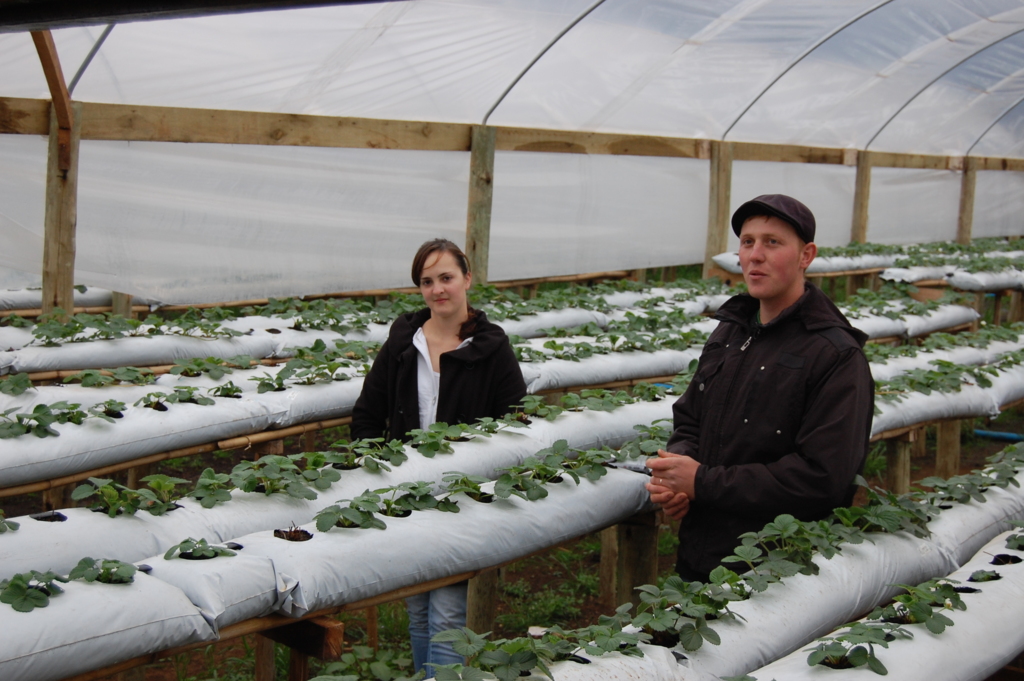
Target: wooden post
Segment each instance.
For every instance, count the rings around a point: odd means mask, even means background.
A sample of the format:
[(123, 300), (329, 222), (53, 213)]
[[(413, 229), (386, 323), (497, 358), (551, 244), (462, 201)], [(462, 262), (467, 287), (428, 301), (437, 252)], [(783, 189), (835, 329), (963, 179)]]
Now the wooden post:
[(967, 245), (971, 244), (972, 234), (977, 168), (977, 159), (972, 157), (966, 157), (963, 168), (959, 209), (958, 226), (956, 240), (959, 244)]
[(919, 434), (917, 430), (912, 430), (905, 434), (887, 441), (886, 457), (887, 461), (886, 480), (886, 485), (889, 491), (899, 494), (908, 492), (910, 487), (910, 467), (913, 445)]
[(135, 315), (132, 308), (133, 295), (117, 292), (112, 292), (112, 308), (111, 313), (114, 315), (119, 315), (127, 319), (134, 319)]
[(941, 421), (937, 426), (936, 447), (936, 464), (935, 475), (947, 479), (959, 474), (961, 447), (961, 421), (957, 420)]
[(995, 325), (1001, 325), (1002, 309), (1002, 301), (1003, 297), (1006, 293), (1006, 291), (994, 291), (993, 323)]
[(473, 126), (471, 136), (470, 181), (467, 220), (466, 245), (465, 250), (475, 282), (485, 285), (488, 281), (489, 242), (493, 191), (493, 181), (496, 128), (489, 126)]
[(852, 222), (850, 241), (857, 243), (863, 243), (867, 242), (868, 222), (868, 213), (870, 197), (871, 179), (871, 153), (866, 151), (860, 151), (857, 156), (856, 176)]
[(251, 446), (251, 452), (253, 456), (253, 460), (258, 460), (261, 456), (278, 455), (284, 455), (284, 442), (280, 439), (255, 444)]
[[(70, 314), (74, 308), (74, 268), (76, 245), (78, 154), (81, 124), (81, 115), (74, 115), (68, 147), (68, 168), (62, 169), (61, 129), (55, 113), (51, 113), (48, 158), (44, 226), (43, 277), (42, 312), (47, 313), (58, 307)], [(80, 113), (81, 106), (75, 103), (73, 110)]]
[(708, 278), (714, 264), (712, 258), (726, 250), (728, 246), (728, 232), (730, 225), (731, 176), (733, 149), (732, 143), (712, 140), (710, 152), (710, 176), (708, 224), (703, 272), (702, 277)]
[(379, 612), (377, 606), (371, 606), (365, 610), (367, 638), (367, 645), (375, 651), (379, 649)]
[(1008, 323), (1012, 323), (1020, 321), (1024, 321), (1024, 296), (1021, 291), (1016, 290), (1011, 292), (1010, 297), (1010, 307), (1008, 319)]
[(603, 604), (610, 610), (630, 600), (635, 605), (640, 602), (635, 587), (655, 582), (657, 578), (658, 564), (657, 548), (658, 526), (655, 512), (638, 515), (601, 532), (601, 550), (600, 579)]
[(482, 572), (469, 580), (467, 604), (467, 613), (466, 626), (475, 632), (482, 633), (493, 630), (497, 609), (499, 578), (499, 572), (496, 568)]
[(307, 452), (312, 452), (317, 451), (317, 442), (316, 431), (309, 431), (303, 434), (304, 450)]
[(42, 492), (43, 511), (47, 511), (70, 507), (74, 505), (71, 495), (74, 485), (64, 485), (47, 489)]
[(131, 489), (138, 489), (145, 485), (140, 481), (151, 473), (151, 464), (145, 464), (140, 466), (136, 466), (128, 469), (127, 480), (126, 486)]
[(290, 651), (288, 681), (308, 681), (309, 677), (309, 656), (293, 648)]
[(274, 641), (261, 634), (256, 634), (255, 657), (255, 664), (254, 681), (275, 681), (276, 677), (275, 646)]

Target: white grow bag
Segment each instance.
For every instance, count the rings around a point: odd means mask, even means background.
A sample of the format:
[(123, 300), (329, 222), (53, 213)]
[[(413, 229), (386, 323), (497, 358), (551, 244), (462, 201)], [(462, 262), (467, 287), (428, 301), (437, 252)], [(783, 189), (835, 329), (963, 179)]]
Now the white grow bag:
[(942, 350), (928, 351), (919, 349), (916, 356), (891, 357), (884, 363), (871, 363), (870, 367), (873, 379), (877, 381), (886, 381), (915, 369), (932, 369), (932, 360), (944, 360), (963, 366), (973, 366), (992, 363), (1003, 354), (1021, 349), (1024, 345), (1019, 339), (1017, 342), (995, 341), (982, 348), (965, 346)]
[(933, 420), (944, 420), (983, 416), (996, 417), (1001, 412), (993, 391), (970, 384), (964, 384), (958, 393), (945, 393), (933, 392), (927, 395), (920, 393), (909, 393), (901, 401), (888, 403), (875, 401), (880, 413), (874, 414), (871, 431), (872, 435)]
[(4, 604), (0, 609), (0, 629), (3, 633), (4, 644), (0, 649), (0, 677), (6, 681), (54, 681), (101, 668), (136, 657), (191, 643), (213, 640), (216, 635), (196, 608), (177, 587), (137, 572), (134, 583), (127, 585), (75, 582), (64, 585), (66, 592), (52, 599), (47, 607), (20, 614)]
[(231, 624), (270, 614), (280, 607), (295, 584), (277, 573), (273, 561), (263, 556), (249, 556), (244, 547), (233, 556), (201, 560), (187, 560), (177, 556), (166, 561), (161, 553), (143, 561), (152, 568), (150, 576), (177, 588), (197, 607), (214, 632), (219, 635), (220, 629)]
[(998, 272), (978, 272), (974, 273), (958, 269), (949, 276), (947, 280), (951, 286), (960, 290), (981, 292), (986, 291), (995, 291), (1007, 289), (1019, 289), (1024, 288), (1024, 272), (1014, 269), (1009, 269)]
[[(875, 653), (888, 670), (890, 679), (928, 679), (932, 681), (983, 681), (1016, 657), (1024, 645), (1024, 563), (996, 566), (991, 564), (993, 554), (1023, 555), (1004, 546), (1008, 533), (996, 536), (961, 568), (949, 575), (950, 579), (978, 588), (981, 592), (961, 594), (966, 611), (943, 611), (955, 623), (939, 635), (933, 634), (922, 624), (904, 625), (915, 637), (910, 640), (895, 640), (886, 648), (876, 647)], [(864, 669), (833, 670), (822, 666), (808, 667), (806, 650), (800, 650), (750, 674), (760, 681), (818, 679), (830, 681), (863, 680), (869, 672)], [(972, 584), (966, 582), (973, 572), (981, 569), (998, 571), (1001, 580)]]
[(279, 573), (297, 581), (280, 611), (295, 618), (325, 608), (346, 604), (431, 580), (491, 567), (600, 529), (650, 509), (645, 476), (623, 470), (612, 470), (595, 484), (584, 479), (578, 487), (570, 480), (548, 486), (549, 497), (532, 502), (514, 498), (482, 504), (461, 496), (458, 513), (416, 512), (405, 518), (386, 518), (386, 531), (335, 528), (326, 533), (316, 532), (314, 525), (305, 528), (315, 535), (307, 542), (287, 542), (264, 532), (237, 539), (249, 555), (265, 555), (272, 559)]
[(970, 307), (959, 305), (942, 305), (925, 315), (908, 315), (904, 317), (907, 335), (912, 338), (922, 335), (967, 324), (977, 320), (980, 316), (976, 310)]
[(880, 274), (880, 278), (885, 280), (909, 283), (928, 280), (945, 280), (957, 268), (953, 265), (945, 265), (941, 266), (918, 266), (902, 268), (903, 267), (890, 267), (886, 269)]
[(561, 328), (570, 328), (590, 323), (594, 323), (603, 328), (608, 326), (608, 318), (604, 313), (580, 308), (563, 308), (565, 309), (543, 311), (536, 314), (524, 315), (518, 320), (510, 319), (493, 322), (502, 329), (510, 336), (515, 335), (525, 338), (532, 338), (544, 335), (541, 330), (554, 327)]

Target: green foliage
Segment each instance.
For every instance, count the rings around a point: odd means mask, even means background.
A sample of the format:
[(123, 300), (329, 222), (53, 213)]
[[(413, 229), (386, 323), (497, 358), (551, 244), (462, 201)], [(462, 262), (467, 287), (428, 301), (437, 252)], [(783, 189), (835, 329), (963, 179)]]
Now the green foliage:
[(447, 497), (459, 493), (463, 493), (476, 501), (489, 500), (490, 495), (482, 491), (481, 485), (491, 481), (486, 477), (469, 475), (458, 471), (450, 471), (443, 474), (442, 481), (446, 483), (445, 492)]
[(233, 486), (229, 475), (215, 472), (213, 468), (206, 468), (199, 477), (193, 491), (187, 495), (197, 499), (204, 508), (212, 508), (219, 503), (224, 503), (231, 500), (230, 490)]
[(132, 564), (110, 559), (94, 559), (90, 557), (84, 557), (69, 574), (69, 580), (82, 580), (88, 582), (100, 582), (106, 584), (131, 584), (138, 569)]
[(44, 346), (53, 347), (66, 343), (101, 340), (110, 340), (143, 334), (143, 324), (140, 320), (127, 319), (123, 316), (103, 313), (97, 314), (84, 313), (69, 315), (61, 308), (55, 308), (52, 312), (39, 316), (31, 334)]
[(967, 580), (971, 582), (983, 582), (996, 581), (1001, 579), (1001, 575), (997, 572), (993, 570), (978, 570), (973, 572)]
[(344, 440), (332, 443), (331, 447), (341, 451), (325, 453), (326, 462), (349, 468), (360, 466), (372, 472), (377, 472), (381, 470), (391, 471), (389, 464), (399, 466), (408, 459), (404, 445), (400, 440), (394, 439), (388, 442), (381, 438), (363, 438), (351, 442)]
[(147, 483), (147, 487), (134, 490), (140, 500), (139, 507), (153, 515), (162, 515), (176, 506), (175, 502), (183, 496), (177, 490), (179, 485), (189, 484), (188, 480), (161, 474), (153, 474), (142, 478), (141, 482)]
[(395, 486), (378, 489), (373, 492), (380, 496), (384, 516), (394, 516), (405, 515), (407, 511), (436, 510), (446, 512), (459, 512), (456, 502), (447, 497), (437, 498), (433, 492), (433, 483), (426, 481), (400, 483)]
[(149, 393), (135, 402), (135, 406), (143, 406), (159, 411), (167, 411), (167, 404), (179, 404), (188, 403), (205, 406), (215, 405), (215, 401), (211, 398), (200, 394), (200, 388), (191, 386), (180, 386), (174, 388), (172, 393), (157, 392)]
[(339, 661), (330, 663), (322, 670), (322, 675), (316, 677), (311, 681), (411, 681), (422, 678), (422, 674), (413, 675), (412, 660), (398, 655), (394, 651), (382, 650), (376, 652), (368, 646), (353, 646), (352, 652), (343, 653)]
[(822, 665), (837, 669), (866, 666), (879, 675), (885, 675), (889, 672), (875, 654), (875, 645), (887, 648), (889, 641), (895, 638), (912, 638), (912, 633), (898, 625), (883, 623), (865, 623), (860, 622), (850, 625), (846, 632), (839, 635), (819, 639), (820, 643), (812, 649), (807, 661), (809, 666)]
[(379, 495), (368, 490), (351, 500), (347, 499), (340, 500), (335, 504), (322, 510), (316, 514), (315, 519), (317, 530), (321, 532), (326, 532), (335, 527), (385, 530), (387, 525), (374, 514), (384, 514), (384, 508)]
[(241, 388), (235, 385), (232, 381), (227, 381), (229, 382), (208, 389), (208, 394), (214, 397), (231, 398), (235, 398), (240, 397), (243, 392)]
[(20, 395), (34, 387), (29, 377), (28, 373), (15, 373), (3, 378), (0, 382), (0, 394), (4, 394), (12, 396)]
[(283, 493), (295, 498), (312, 500), (317, 498), (317, 494), (307, 486), (307, 479), (302, 468), (298, 465), (298, 461), (304, 458), (306, 454), (294, 454), (289, 456), (273, 455), (265, 456), (255, 461), (242, 461), (235, 466), (230, 475), (231, 481), (237, 488), (249, 493), (259, 491), (269, 496), (276, 493)]
[(940, 634), (949, 626), (953, 626), (953, 621), (938, 610), (966, 610), (966, 606), (955, 588), (955, 582), (942, 579), (922, 583), (917, 586), (897, 585), (906, 592), (896, 596), (891, 603), (877, 608), (868, 616), (868, 620), (880, 620), (888, 623), (905, 624), (923, 624), (934, 634)]
[(235, 551), (222, 546), (212, 545), (207, 542), (205, 538), (201, 538), (197, 540), (190, 537), (185, 540), (173, 546), (164, 553), (164, 560), (170, 560), (179, 554), (182, 558), (197, 559), (211, 559), (217, 557), (231, 557), (237, 555)]
[(15, 413), (20, 408), (16, 407), (0, 412), (0, 439), (9, 439), (30, 433), (40, 438), (59, 436), (59, 432), (51, 427), (56, 424), (72, 423), (80, 426), (90, 415), (78, 408), (82, 405), (60, 401), (50, 404), (37, 404), (29, 413)]
[(50, 598), (62, 594), (63, 590), (57, 583), (66, 583), (70, 581), (52, 572), (40, 572), (33, 570), (27, 573), (19, 573), (14, 575), (9, 579), (0, 581), (0, 602), (10, 605), (17, 612), (30, 612), (36, 608), (47, 607)]
[(7, 519), (2, 509), (0, 509), (0, 534), (3, 534), (9, 531), (16, 531), (20, 528), (20, 523)]
[(78, 501), (95, 497), (95, 504), (89, 508), (96, 510), (101, 510), (112, 518), (120, 514), (134, 515), (139, 509), (143, 501), (138, 492), (123, 485), (114, 483), (112, 479), (90, 477), (87, 482), (80, 485), (72, 492), (72, 499)]
[(170, 370), (170, 374), (188, 377), (197, 377), (207, 373), (212, 380), (220, 380), (225, 374), (233, 373), (232, 366), (248, 369), (252, 358), (246, 355), (236, 357), (226, 360), (217, 357), (195, 358), (177, 360)]

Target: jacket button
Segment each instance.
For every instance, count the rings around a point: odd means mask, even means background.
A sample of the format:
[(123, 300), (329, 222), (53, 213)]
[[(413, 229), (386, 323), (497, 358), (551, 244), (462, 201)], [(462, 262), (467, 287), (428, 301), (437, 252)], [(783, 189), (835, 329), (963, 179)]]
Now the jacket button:
[(744, 419), (744, 423), (747, 423), (748, 421), (748, 419)]
[(704, 383), (701, 383), (699, 386), (699, 391), (703, 391), (705, 386)]
[(781, 430), (777, 430), (776, 432), (781, 435)]
[(760, 369), (763, 370), (766, 368), (763, 366), (761, 366)]

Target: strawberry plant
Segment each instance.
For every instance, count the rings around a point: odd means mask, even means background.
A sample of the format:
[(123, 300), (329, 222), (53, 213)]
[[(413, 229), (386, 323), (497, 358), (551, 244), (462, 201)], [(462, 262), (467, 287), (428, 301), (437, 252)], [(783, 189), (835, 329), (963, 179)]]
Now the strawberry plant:
[(34, 387), (29, 377), (28, 373), (15, 373), (3, 378), (0, 382), (0, 394), (4, 394), (14, 396), (20, 395)]
[(159, 411), (164, 411), (168, 410), (167, 404), (176, 403), (188, 403), (205, 406), (214, 405), (215, 401), (211, 398), (199, 394), (200, 388), (191, 386), (181, 386), (174, 388), (173, 393), (154, 392), (148, 394), (136, 401), (135, 406), (143, 406)]
[(160, 328), (162, 333), (166, 333), (191, 337), (212, 338), (227, 338), (241, 336), (242, 332), (223, 326), (218, 322), (204, 317), (203, 313), (195, 308), (189, 308), (177, 318), (168, 322)]
[(261, 376), (247, 379), (257, 383), (257, 393), (262, 394), (267, 392), (280, 391), (285, 391), (287, 388), (284, 382), (286, 377), (279, 372), (277, 375), (273, 376), (265, 373)]
[(311, 500), (318, 498), (316, 493), (305, 484), (305, 479), (297, 462), (305, 454), (294, 454), (289, 456), (274, 455), (266, 456), (254, 461), (242, 461), (234, 467), (230, 475), (231, 482), (244, 492), (261, 492), (267, 495), (278, 493), (284, 493), (295, 498)]
[(432, 483), (425, 481), (403, 483), (390, 487), (374, 490), (374, 494), (380, 495), (385, 515), (390, 516), (400, 516), (412, 511), (435, 510), (446, 512), (459, 512), (456, 502), (446, 497), (439, 500), (433, 493), (433, 487)]
[[(1006, 542), (1006, 548), (1011, 550), (1024, 551), (1024, 534), (1014, 534), (1008, 536)], [(1013, 520), (1007, 521), (1016, 528), (1024, 527), (1024, 522)], [(2, 525), (2, 513), (0, 513), (0, 525)], [(2, 533), (3, 529), (0, 529), (0, 533)]]
[(15, 413), (20, 408), (16, 407), (0, 412), (0, 439), (9, 439), (30, 433), (40, 438), (49, 437), (56, 437), (60, 434), (50, 426), (57, 424), (72, 423), (80, 426), (89, 415), (79, 409), (80, 405), (62, 401), (51, 404), (37, 404), (30, 413)]
[(179, 485), (188, 484), (188, 480), (169, 476), (162, 474), (154, 474), (143, 477), (140, 481), (147, 483), (148, 488), (140, 488), (134, 491), (139, 497), (139, 505), (141, 509), (146, 511), (153, 515), (161, 515), (177, 507), (176, 500), (181, 498), (181, 494), (177, 494), (176, 489)]
[[(384, 512), (380, 496), (368, 490), (351, 500), (346, 499), (340, 500), (335, 504), (320, 511), (315, 517), (316, 527), (319, 532), (327, 532), (333, 527), (371, 529), (386, 529), (386, 524), (374, 515)], [(346, 501), (348, 505), (342, 506)]]
[(896, 638), (912, 639), (912, 634), (898, 625), (890, 624), (870, 624), (858, 622), (850, 626), (845, 633), (835, 636), (819, 638), (820, 643), (812, 649), (807, 661), (810, 666), (821, 665), (836, 669), (851, 668), (865, 666), (880, 675), (887, 675), (887, 670), (875, 654), (875, 645), (888, 648), (888, 643)]
[(340, 480), (340, 473), (334, 468), (328, 465), (328, 453), (317, 452), (304, 454), (304, 467), (301, 474), (306, 484), (322, 491), (329, 489), (332, 484)]
[(361, 466), (372, 472), (377, 472), (381, 470), (392, 471), (388, 463), (398, 467), (408, 459), (402, 441), (394, 439), (387, 443), (383, 438), (363, 438), (350, 442), (343, 440), (333, 443), (330, 447), (340, 449), (340, 452), (333, 452), (326, 455), (326, 461), (341, 469), (353, 469)]
[(871, 620), (880, 620), (888, 623), (905, 624), (923, 623), (933, 634), (941, 634), (947, 626), (953, 626), (953, 621), (937, 610), (947, 609), (952, 610), (966, 610), (966, 606), (963, 602), (953, 583), (944, 579), (925, 582), (917, 586), (897, 584), (907, 593), (899, 594), (887, 605), (876, 608), (867, 618)]
[(2, 509), (0, 509), (0, 535), (9, 531), (17, 531), (21, 525), (17, 522), (6, 519), (5, 515)]
[(1002, 578), (1000, 574), (993, 570), (978, 570), (973, 572), (968, 579), (969, 582), (983, 582), (996, 581)]
[(104, 559), (94, 559), (89, 556), (80, 560), (76, 567), (69, 574), (69, 580), (82, 580), (88, 582), (100, 582), (106, 584), (129, 584), (133, 582), (137, 569), (134, 565), (116, 560)]
[(443, 474), (442, 481), (446, 483), (445, 493), (447, 497), (459, 493), (463, 493), (475, 501), (488, 502), (492, 500), (492, 495), (482, 491), (481, 485), (490, 482), (487, 478), (480, 476), (475, 476), (456, 471), (451, 471)]
[(547, 404), (544, 396), (538, 395), (526, 395), (522, 400), (522, 412), (527, 415), (545, 419), (549, 421), (554, 421), (563, 410), (562, 407)]
[(235, 385), (232, 381), (227, 381), (229, 382), (208, 389), (208, 394), (214, 397), (231, 398), (240, 398), (243, 392), (241, 388)]
[(78, 501), (94, 497), (96, 502), (90, 510), (102, 511), (112, 518), (120, 514), (135, 515), (143, 501), (137, 491), (116, 483), (111, 479), (91, 477), (87, 482), (80, 485), (73, 491), (71, 496), (73, 500)]
[(197, 377), (206, 373), (214, 380), (219, 380), (225, 375), (233, 372), (231, 365), (242, 366), (248, 370), (251, 358), (247, 356), (240, 356), (227, 360), (215, 357), (199, 358), (193, 358), (181, 360), (176, 360), (174, 365), (170, 370), (170, 374), (188, 377)]
[(116, 419), (122, 418), (126, 405), (122, 402), (115, 400), (107, 400), (101, 403), (95, 404), (87, 409), (90, 417), (98, 418), (112, 423)]
[(323, 668), (323, 675), (316, 677), (311, 681), (350, 681), (358, 679), (369, 679), (393, 681), (412, 681), (420, 676), (413, 674), (411, 659), (400, 657), (393, 651), (383, 650), (376, 651), (369, 646), (353, 646), (352, 651), (343, 653), (338, 661), (330, 663)]
[(450, 442), (467, 440), (466, 433), (481, 433), (475, 429), (464, 424), (449, 425), (442, 422), (435, 422), (426, 429), (416, 429), (409, 431), (409, 444), (427, 458), (433, 458), (437, 453), (448, 454), (453, 452)]
[(52, 572), (40, 572), (33, 570), (27, 573), (19, 573), (14, 575), (9, 579), (0, 581), (0, 602), (10, 605), (17, 612), (30, 612), (36, 608), (47, 607), (50, 598), (62, 594), (63, 590), (57, 583), (67, 583), (69, 580)]
[(212, 508), (219, 503), (224, 503), (231, 500), (230, 490), (233, 486), (229, 475), (215, 472), (213, 468), (206, 468), (199, 477), (193, 491), (187, 495), (197, 499), (204, 508)]
[(173, 546), (164, 553), (164, 560), (170, 560), (178, 554), (182, 559), (193, 560), (211, 559), (218, 557), (229, 557), (237, 555), (235, 551), (225, 547), (216, 545), (210, 545), (203, 537), (197, 540), (190, 537), (185, 540)]

